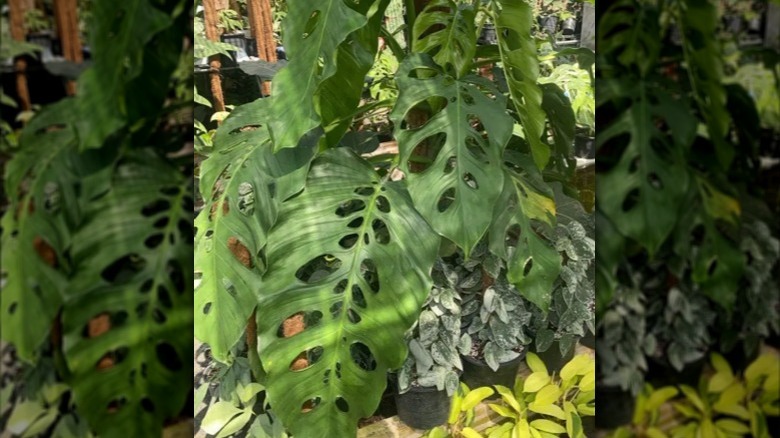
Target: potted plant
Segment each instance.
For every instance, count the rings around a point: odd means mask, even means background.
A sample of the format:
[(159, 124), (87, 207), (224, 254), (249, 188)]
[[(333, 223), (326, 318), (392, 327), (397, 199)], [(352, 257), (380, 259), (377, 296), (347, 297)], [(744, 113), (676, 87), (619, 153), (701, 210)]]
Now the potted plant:
[(445, 422), (449, 412), (450, 399), (458, 388), (460, 374), (463, 368), (460, 355), (468, 352), (471, 348), (471, 340), (467, 334), (461, 335), (460, 316), (460, 298), (454, 284), (446, 277), (449, 272), (440, 259), (433, 269), (434, 286), (424, 305), (417, 322), (407, 334), (409, 353), (403, 366), (397, 374), (397, 393), (395, 397), (399, 416), (402, 421), (416, 429), (429, 429)]
[[(589, 70), (593, 68), (593, 61), (580, 64), (581, 55), (578, 55), (578, 62), (563, 62), (554, 67), (548, 76), (541, 79), (541, 83), (553, 83), (559, 86), (571, 103), (576, 122), (576, 128), (574, 140), (574, 155), (583, 158), (595, 158), (595, 99), (595, 95), (591, 72)], [(590, 55), (586, 56), (590, 60), (594, 59)], [(580, 51), (587, 50), (581, 48)]]
[(565, 0), (538, 0), (537, 5), (538, 20), (543, 32), (552, 35), (556, 34), (558, 26), (559, 14), (564, 6)]
[(582, 4), (581, 2), (572, 1), (568, 1), (563, 9), (559, 14), (559, 18), (561, 21), (561, 26), (562, 34), (566, 37), (574, 36), (577, 26), (577, 15), (581, 16)]
[(593, 309), (595, 305), (594, 281), (595, 277), (595, 224), (594, 217), (586, 212), (579, 201), (564, 194), (561, 188), (556, 185), (555, 190), (558, 220), (553, 240), (563, 260), (561, 274), (554, 284), (550, 309), (546, 313), (535, 307), (531, 307), (531, 324), (535, 340), (532, 350), (543, 359), (549, 370), (556, 372), (574, 356), (574, 350), (578, 339), (595, 330), (595, 323)]
[(497, 436), (514, 431), (520, 436), (539, 436), (543, 433), (557, 435), (562, 434), (574, 438), (582, 438), (593, 435), (595, 431), (586, 418), (592, 419), (595, 414), (595, 363), (590, 355), (577, 355), (562, 368), (559, 375), (550, 374), (542, 360), (533, 353), (528, 353), (525, 360), (532, 372), (527, 378), (518, 378), (512, 388), (501, 386), (496, 387), (503, 403), (497, 404), (489, 404), (490, 408), (507, 420), (487, 429), (488, 436)]
[(611, 436), (613, 438), (631, 438), (636, 436), (661, 437), (669, 437), (663, 429), (660, 421), (662, 414), (661, 410), (663, 405), (678, 396), (679, 390), (674, 386), (666, 386), (656, 389), (651, 384), (646, 383), (641, 393), (637, 396), (635, 408), (632, 419), (631, 424), (626, 426), (622, 426), (616, 429)]
[(515, 287), (508, 282), (502, 261), (486, 250), (488, 246), (483, 243), (476, 248), (469, 261), (464, 262), (459, 253), (454, 259), (457, 275), (457, 283), (461, 292), (462, 302), (461, 322), (463, 332), (471, 338), (471, 349), (463, 355), (464, 372), (461, 380), (471, 387), (488, 386), (498, 384), (511, 386), (526, 350), (526, 346), (531, 342), (526, 326), (531, 319), (526, 304)]
[(453, 398), (448, 419), (446, 425), (438, 426), (426, 432), (424, 438), (481, 438), (481, 435), (473, 428), (477, 405), (487, 398), (494, 394), (494, 389), (489, 387), (483, 387), (471, 389), (466, 384), (461, 382), (457, 391)]

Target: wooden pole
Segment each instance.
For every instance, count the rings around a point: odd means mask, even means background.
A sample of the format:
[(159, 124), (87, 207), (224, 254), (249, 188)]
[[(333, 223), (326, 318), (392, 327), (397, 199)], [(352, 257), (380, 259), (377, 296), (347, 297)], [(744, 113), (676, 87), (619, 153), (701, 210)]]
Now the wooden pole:
[[(27, 10), (25, 0), (10, 0), (9, 4), (10, 24), (11, 37), (15, 40), (20, 41), (25, 41), (26, 37), (26, 33), (24, 27), (24, 17)], [(27, 63), (23, 58), (19, 57), (14, 62), (16, 77), (16, 84), (18, 97), (20, 102), (22, 111), (29, 111), (31, 108), (31, 103), (26, 74)]]
[[(215, 111), (220, 112), (225, 111), (224, 95), (223, 94), (220, 75), (221, 63), (219, 55), (214, 55), (209, 58), (210, 71), (211, 89), (214, 101), (213, 103)], [(218, 25), (219, 19), (217, 3), (223, 3), (218, 0), (203, 0), (205, 33), (208, 40), (219, 42), (219, 32)]]
[[(258, 57), (263, 60), (269, 62), (277, 62), (276, 49), (276, 45), (273, 32), (273, 15), (269, 0), (247, 0), (248, 12), (251, 32), (257, 44), (258, 53)], [(271, 92), (270, 82), (265, 81), (262, 85), (262, 94), (267, 97)]]
[[(77, 0), (54, 0), (54, 6), (55, 14), (60, 40), (62, 44), (63, 54), (66, 60), (76, 63), (83, 63), (83, 57), (82, 48), (78, 24), (78, 11)], [(69, 80), (66, 86), (68, 95), (74, 95), (76, 92), (76, 81)]]

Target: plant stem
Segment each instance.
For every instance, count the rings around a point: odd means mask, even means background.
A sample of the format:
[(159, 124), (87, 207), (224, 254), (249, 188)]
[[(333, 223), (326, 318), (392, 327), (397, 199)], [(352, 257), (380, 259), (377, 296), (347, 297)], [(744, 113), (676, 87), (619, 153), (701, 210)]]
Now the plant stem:
[(413, 39), (413, 30), (414, 24), (416, 20), (416, 9), (414, 0), (405, 0), (405, 7), (406, 23), (407, 27), (406, 31), (407, 35), (407, 47), (411, 53), (412, 50)]

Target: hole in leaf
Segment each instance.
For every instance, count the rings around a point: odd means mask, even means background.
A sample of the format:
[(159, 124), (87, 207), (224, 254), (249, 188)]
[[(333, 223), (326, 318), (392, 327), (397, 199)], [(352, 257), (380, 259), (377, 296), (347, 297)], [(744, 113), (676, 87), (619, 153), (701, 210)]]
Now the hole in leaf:
[(170, 202), (164, 199), (159, 199), (148, 204), (142, 208), (142, 215), (147, 217), (152, 216), (167, 210), (171, 207)]
[(153, 227), (156, 228), (162, 228), (166, 227), (169, 221), (169, 217), (161, 217), (161, 218), (154, 222)]
[(126, 281), (138, 272), (142, 271), (147, 261), (135, 253), (131, 253), (116, 260), (107, 266), (101, 273), (101, 277), (106, 281), (112, 283)]
[(457, 158), (454, 156), (450, 156), (452, 157), (449, 157), (445, 164), (444, 171), (445, 174), (451, 174), (454, 169), (457, 163)]
[(449, 188), (442, 194), (437, 203), (437, 210), (441, 213), (445, 212), (454, 203), (455, 199), (455, 188)]
[(641, 157), (637, 155), (631, 162), (628, 169), (629, 173), (634, 173), (638, 170), (639, 164), (641, 161)]
[(169, 259), (166, 265), (166, 272), (172, 283), (174, 287), (177, 292), (182, 293), (185, 291), (185, 283), (183, 271), (181, 265), (179, 261), (175, 259)]
[[(345, 217), (362, 210), (365, 209), (365, 202), (358, 199), (354, 199), (342, 204), (340, 204), (335, 213), (340, 217)], [(356, 190), (361, 190), (360, 188)]]
[(186, 211), (193, 211), (194, 207), (194, 199), (190, 196), (185, 196), (182, 200), (182, 208)]
[(376, 369), (377, 364), (375, 359), (368, 346), (360, 342), (355, 342), (350, 347), (350, 354), (354, 362), (362, 369), (366, 371), (372, 371)]
[[(362, 196), (372, 196), (375, 192), (374, 188), (370, 187), (359, 187), (354, 190), (355, 195), (356, 194)], [(364, 209), (364, 204), (363, 206), (358, 209), (358, 210), (362, 210), (363, 207)], [(357, 200), (361, 203), (362, 201)]]
[(159, 309), (155, 308), (152, 312), (152, 318), (156, 323), (160, 324), (164, 324), (167, 319), (167, 318), (163, 312)]
[(120, 363), (127, 357), (129, 350), (127, 347), (120, 347), (115, 350), (111, 351), (107, 353), (100, 359), (96, 365), (97, 370), (102, 370), (110, 368)]
[(338, 397), (335, 402), (336, 406), (340, 411), (344, 413), (348, 413), (349, 409), (349, 406), (347, 402), (344, 398), (340, 397)]
[(306, 329), (317, 326), (321, 321), (323, 314), (319, 311), (311, 311), (307, 312), (299, 312), (290, 316), (281, 322), (277, 330), (277, 337), (284, 338), (288, 338), (300, 333)]
[(331, 370), (329, 369), (327, 369), (324, 374), (323, 379), (323, 384), (327, 385), (329, 382)]
[(364, 234), (363, 233), (363, 238), (364, 242), (366, 245), (370, 244), (370, 239), (368, 233)]
[[(194, 229), (192, 223), (182, 218), (177, 224), (178, 229), (184, 241), (192, 242), (194, 235)], [(210, 234), (207, 233), (207, 237), (210, 237)]]
[(309, 350), (302, 352), (295, 358), (294, 358), (289, 367), (290, 371), (301, 371), (306, 369), (310, 367), (316, 363), (321, 358), (324, 351), (323, 347), (318, 346)]
[[(210, 209), (209, 220), (212, 222), (217, 213), (218, 207), (220, 205), (219, 201), (211, 204)], [(229, 202), (226, 196), (225, 199), (221, 202), (222, 210), (222, 215), (223, 217), (228, 215), (230, 210)]]
[(348, 284), (348, 280), (346, 279), (342, 279), (342, 280), (338, 282), (336, 286), (334, 288), (334, 293), (336, 294), (340, 294), (344, 292)]
[(380, 219), (375, 219), (372, 223), (372, 228), (374, 232), (374, 239), (379, 243), (384, 245), (388, 243), (390, 239), (389, 229), (387, 227), (385, 222)]
[(391, 210), (390, 204), (388, 199), (384, 196), (379, 196), (376, 200), (376, 206), (378, 210), (384, 213), (389, 213)]
[(523, 276), (528, 276), (533, 267), (533, 258), (529, 258), (524, 265)]
[(342, 266), (342, 260), (330, 254), (325, 254), (314, 258), (298, 269), (295, 275), (297, 279), (305, 283), (312, 283), (327, 277), (335, 272)]
[(705, 228), (703, 224), (699, 224), (692, 229), (691, 238), (691, 246), (700, 246), (703, 244), (705, 235), (706, 233)]
[(158, 285), (157, 292), (158, 298), (161, 304), (166, 308), (171, 309), (173, 306), (172, 300), (166, 287), (162, 285)]
[(414, 174), (422, 172), (428, 168), (435, 159), (441, 146), (445, 144), (447, 137), (445, 133), (438, 133), (427, 137), (418, 142), (412, 151), (409, 160), (409, 171)]
[(358, 228), (362, 226), (364, 220), (363, 217), (359, 217), (354, 219), (347, 224), (347, 227), (352, 228)]
[(312, 13), (307, 22), (304, 28), (304, 33), (300, 36), (304, 39), (306, 39), (313, 33), (317, 26), (319, 19), (321, 11), (317, 10)]
[(159, 361), (164, 367), (171, 371), (179, 371), (183, 366), (180, 357), (172, 345), (166, 342), (161, 342), (156, 347), (156, 354)]
[(317, 407), (321, 402), (321, 398), (319, 397), (315, 397), (315, 398), (305, 401), (301, 407), (301, 411), (302, 413), (306, 413), (311, 411)]
[(380, 288), (379, 278), (376, 266), (372, 259), (365, 259), (361, 262), (360, 271), (362, 276), (364, 280), (369, 286), (374, 293), (379, 292)]
[(480, 132), (484, 131), (484, 127), (479, 117), (473, 114), (469, 114), (468, 117), (468, 123), (471, 128), (478, 132)]
[(151, 236), (145, 239), (144, 244), (147, 248), (152, 249), (156, 248), (157, 247), (161, 244), (164, 239), (164, 235), (159, 233)]
[(13, 302), (9, 305), (8, 310), (9, 314), (14, 314), (17, 307), (17, 302)]
[(180, 192), (180, 188), (176, 186), (170, 186), (168, 187), (164, 187), (160, 189), (160, 192), (165, 195), (170, 196), (175, 196), (179, 194)]
[(628, 194), (625, 198), (622, 204), (622, 211), (627, 212), (635, 207), (639, 201), (640, 193), (638, 188), (633, 188)]
[(649, 174), (647, 178), (649, 183), (654, 189), (659, 190), (663, 188), (663, 184), (660, 178), (657, 173), (653, 172)]
[(241, 213), (248, 216), (254, 214), (254, 205), (255, 199), (253, 186), (249, 183), (244, 182), (239, 185), (238, 190), (238, 208)]
[(119, 398), (115, 399), (114, 399), (109, 402), (107, 406), (107, 412), (110, 413), (115, 413), (120, 409), (126, 404), (126, 398), (122, 397)]
[(367, 304), (361, 288), (357, 285), (353, 284), (352, 287), (352, 301), (358, 306), (362, 308), (366, 308)]
[(423, 67), (419, 67), (413, 69), (409, 72), (408, 77), (414, 79), (429, 79), (433, 78), (439, 74), (437, 70), (431, 68)]
[(212, 304), (213, 303), (209, 302), (204, 305), (203, 310), (202, 309), (203, 314), (208, 315), (211, 309)]
[(331, 305), (329, 310), (331, 315), (334, 319), (338, 319), (340, 317), (341, 311), (343, 307), (343, 302), (339, 301), (337, 302), (336, 302)]
[(471, 173), (467, 172), (463, 174), (463, 180), (468, 187), (472, 189), (478, 189), (478, 184), (476, 180)]
[(230, 236), (227, 243), (228, 248), (234, 256), (244, 267), (248, 268), (252, 267), (251, 259), (251, 255), (249, 251), (246, 246), (241, 243), (236, 237)]
[(143, 302), (136, 306), (135, 311), (138, 318), (142, 318), (145, 316), (146, 312), (148, 309), (149, 303), (147, 302)]
[(718, 265), (718, 261), (716, 257), (709, 262), (707, 270), (707, 276), (712, 277), (716, 270)]
[(149, 413), (154, 413), (155, 409), (155, 406), (151, 399), (145, 397), (140, 402), (141, 406), (144, 410), (145, 411)]
[(358, 234), (354, 233), (343, 237), (339, 242), (340, 246), (345, 249), (349, 249), (353, 247), (357, 242), (358, 238)]
[(360, 322), (362, 318), (360, 316), (354, 309), (350, 308), (347, 313), (348, 319), (351, 323), (356, 324)]

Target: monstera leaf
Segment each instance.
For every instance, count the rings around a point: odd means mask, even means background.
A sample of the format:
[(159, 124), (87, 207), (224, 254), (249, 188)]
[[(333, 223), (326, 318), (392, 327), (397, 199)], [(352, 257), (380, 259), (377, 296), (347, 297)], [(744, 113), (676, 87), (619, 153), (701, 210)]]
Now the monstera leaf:
[(509, 0), (495, 0), (491, 3), (493, 16), (497, 27), (498, 45), (506, 79), (512, 100), (525, 132), (525, 137), (531, 149), (535, 162), (539, 169), (544, 169), (551, 156), (550, 148), (542, 140), (546, 120), (545, 113), (542, 107), (543, 93), (537, 82), (539, 74), (536, 44), (531, 33), (534, 19), (533, 8), (528, 2)]
[[(490, 82), (481, 77), (469, 76), (457, 80), (448, 75), (426, 54), (412, 54), (407, 57), (399, 69), (397, 79), (400, 95), (391, 116), (395, 126), (395, 136), (398, 141), (402, 167), (409, 180), (409, 191), (418, 209), (438, 233), (456, 243), (468, 254), (484, 234), (492, 219), (483, 212), (491, 211), (503, 188), (503, 174), (501, 170), (502, 152), (512, 133), (512, 119), (506, 114), (506, 100)], [(434, 99), (442, 100), (443, 107), (421, 126), (407, 125), (406, 118), (420, 102)], [(415, 157), (418, 147), (439, 148), (437, 155), (429, 166), (421, 171), (409, 162)]]
[(507, 261), (507, 279), (514, 284), (523, 296), (545, 312), (548, 310), (552, 296), (553, 283), (558, 276), (561, 266), (561, 258), (551, 237), (556, 221), (556, 209), (553, 192), (542, 180), (530, 157), (508, 151), (504, 160), (511, 165), (504, 168), (504, 187), (493, 211), (494, 221), (490, 228), (489, 243), (491, 251)]
[[(639, 242), (653, 254), (676, 226), (678, 209), (683, 201), (689, 184), (689, 174), (681, 153), (691, 145), (695, 134), (696, 119), (687, 111), (685, 101), (675, 100), (662, 90), (644, 82), (610, 80), (603, 82), (605, 95), (618, 95), (631, 96), (632, 104), (609, 125), (600, 131), (596, 140), (598, 149), (611, 148), (624, 148), (617, 164), (606, 172), (600, 174), (596, 197), (599, 207), (621, 233)], [(669, 126), (668, 133), (659, 130), (659, 120)]]
[(67, 275), (72, 268), (67, 251), (70, 241), (70, 229), (78, 222), (82, 200), (90, 196), (93, 184), (80, 184), (79, 179), (92, 168), (99, 167), (113, 159), (108, 149), (104, 154), (81, 157), (77, 155), (77, 137), (73, 128), (73, 99), (66, 99), (45, 109), (30, 122), (20, 138), (21, 144), (25, 145), (7, 165), (4, 185), (10, 201), (9, 209), (2, 218), (2, 319), (2, 338), (13, 343), (20, 359), (32, 363), (37, 363), (39, 348), (46, 337), (50, 327), (62, 304)]
[(476, 52), (476, 31), (474, 25), (475, 13), (471, 5), (459, 4), (452, 0), (434, 0), (427, 3), (426, 7), (416, 18), (414, 23), (412, 47), (414, 53), (426, 53), (431, 55), (436, 63), (444, 68), (446, 72), (459, 78), (468, 72)]
[(377, 0), (365, 2), (350, 2), (343, 0), (325, 0), (317, 2), (298, 0), (289, 2), (287, 18), (284, 22), (285, 48), (289, 54), (290, 62), (275, 77), (273, 82), (274, 108), (275, 117), (268, 122), (275, 150), (296, 146), (300, 139), (320, 126), (321, 120), (316, 108), (313, 97), (323, 82), (337, 73), (338, 47), (353, 33), (366, 25), (368, 18), (359, 10), (368, 11), (367, 4), (386, 4), (385, 0)]
[(262, 287), (253, 289), (258, 295), (258, 343), (260, 357), (267, 375), (268, 401), (294, 436), (319, 437), (354, 436), (358, 419), (372, 414), (385, 388), (387, 368), (400, 368), (407, 353), (403, 334), (414, 323), (431, 286), (430, 275), (440, 240), (415, 210), (402, 184), (381, 179), (370, 165), (345, 148), (329, 150), (314, 160), (304, 190), (298, 195), (282, 203), (277, 222), (269, 235), (266, 253), (269, 264)]
[(728, 95), (723, 82), (723, 59), (718, 39), (714, 38), (719, 23), (717, 7), (708, 0), (685, 0), (683, 8), (678, 8), (677, 20), (679, 21), (687, 67), (698, 106), (708, 126), (709, 138), (714, 144), (717, 156), (724, 169), (728, 168), (732, 161), (735, 153), (732, 147), (726, 140), (730, 122), (730, 118), (726, 107)]
[[(642, 76), (649, 73), (651, 68), (655, 65), (660, 53), (662, 39), (660, 34), (659, 17), (657, 8), (649, 3), (632, 0), (621, 0), (612, 3), (599, 22), (598, 33), (598, 45), (600, 54), (614, 59), (614, 65), (620, 65), (628, 70), (635, 65)], [(631, 22), (635, 25), (626, 25)]]
[(207, 203), (195, 221), (197, 232), (196, 238), (195, 271), (202, 276), (195, 292), (195, 311), (199, 316), (195, 331), (196, 337), (210, 346), (212, 354), (218, 361), (229, 362), (228, 353), (242, 335), (248, 319), (256, 305), (255, 292), (260, 286), (260, 277), (265, 267), (265, 260), (261, 252), (266, 243), (267, 232), (276, 220), (277, 200), (282, 199), (300, 190), (313, 152), (313, 145), (285, 149), (274, 155), (267, 128), (259, 122), (268, 119), (268, 98), (238, 107), (216, 132), (214, 152), (202, 163), (200, 171), (200, 188)]
[(192, 355), (192, 277), (188, 268), (192, 250), (192, 217), (193, 199), (189, 179), (150, 150), (143, 150), (125, 158), (118, 166), (109, 189), (90, 203), (83, 213), (83, 222), (72, 236), (72, 256), (76, 271), (66, 289), (66, 299), (62, 314), (63, 350), (71, 374), (70, 381), (79, 411), (100, 436), (160, 436), (163, 420), (177, 416), (192, 385), (191, 371)]

